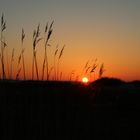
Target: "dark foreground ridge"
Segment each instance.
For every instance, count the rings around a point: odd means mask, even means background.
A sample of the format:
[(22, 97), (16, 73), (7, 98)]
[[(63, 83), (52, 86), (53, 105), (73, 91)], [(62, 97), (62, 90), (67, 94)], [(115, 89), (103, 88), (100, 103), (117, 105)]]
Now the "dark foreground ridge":
[(1, 118), (0, 122), (2, 130), (1, 131), (0, 139), (9, 140), (26, 140), (31, 139), (35, 140), (48, 139), (79, 139), (77, 140), (84, 139), (86, 140), (91, 139), (112, 139), (110, 140), (119, 139), (138, 139), (139, 134), (140, 122), (139, 124), (140, 116), (140, 81), (135, 81), (127, 83), (117, 79), (103, 78), (87, 85), (84, 85), (80, 83), (68, 82), (61, 82), (21, 81), (0, 81), (0, 110)]

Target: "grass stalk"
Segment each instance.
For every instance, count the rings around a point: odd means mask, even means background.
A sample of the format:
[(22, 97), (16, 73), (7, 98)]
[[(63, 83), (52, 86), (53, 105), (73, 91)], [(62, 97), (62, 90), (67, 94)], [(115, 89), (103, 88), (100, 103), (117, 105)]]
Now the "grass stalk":
[(37, 80), (39, 80), (38, 68), (37, 64), (36, 51), (37, 44), (39, 43), (42, 38), (40, 38), (40, 23), (37, 27), (37, 30), (34, 30), (33, 37), (33, 56), (32, 69), (32, 80), (34, 80), (34, 65), (35, 67)]
[(6, 53), (7, 59), (6, 57), (7, 61), (7, 74), (8, 80), (10, 78), (9, 65), (8, 53)]
[(17, 73), (16, 76), (16, 80), (19, 80), (19, 76), (21, 71), (21, 68), (20, 68)]
[(57, 44), (56, 49), (54, 55), (54, 80), (56, 80), (56, 74), (57, 76), (56, 71), (56, 58), (58, 51), (58, 46)]
[(47, 78), (45, 79), (49, 80), (49, 67), (48, 60), (47, 51), (47, 47), (51, 45), (47, 44), (49, 43), (50, 38), (52, 34), (53, 29), (52, 28), (54, 22), (53, 20), (49, 27), (49, 30), (48, 27), (48, 23), (46, 24), (44, 34), (44, 58), (42, 68), (42, 81), (44, 79), (44, 75), (45, 65), (46, 63), (46, 74)]
[(6, 28), (6, 21), (4, 19), (4, 15), (2, 12), (1, 23), (1, 63), (2, 67), (1, 65), (2, 69), (2, 79), (4, 80), (6, 78), (5, 71), (4, 58), (4, 51), (3, 38), (3, 32)]
[(15, 51), (13, 47), (11, 59), (11, 64), (10, 69), (11, 67), (10, 72), (10, 79), (12, 79), (12, 71), (14, 58), (14, 51)]
[(36, 50), (34, 53), (35, 65), (36, 72), (37, 80), (39, 80), (38, 68), (36, 55)]
[(97, 67), (97, 63), (96, 65), (97, 61), (97, 60), (96, 58), (91, 69), (90, 74), (90, 80), (93, 72), (94, 74), (94, 81), (95, 79), (95, 71)]
[(105, 71), (104, 67), (104, 63), (102, 63), (99, 70), (99, 77), (100, 79)]
[(32, 63), (32, 80), (34, 80), (34, 52), (33, 50), (33, 54)]
[(60, 60), (62, 56), (64, 51), (65, 45), (64, 45), (61, 50), (58, 58), (57, 67), (57, 80), (60, 80), (59, 70), (59, 66)]
[(48, 74), (48, 80), (50, 77), (51, 73), (53, 69), (53, 67), (51, 67)]
[(24, 80), (26, 80), (25, 66), (24, 57), (24, 51), (23, 44), (25, 36), (24, 29), (22, 29), (21, 43), (21, 45), (22, 51), (21, 49), (22, 62), (23, 68)]

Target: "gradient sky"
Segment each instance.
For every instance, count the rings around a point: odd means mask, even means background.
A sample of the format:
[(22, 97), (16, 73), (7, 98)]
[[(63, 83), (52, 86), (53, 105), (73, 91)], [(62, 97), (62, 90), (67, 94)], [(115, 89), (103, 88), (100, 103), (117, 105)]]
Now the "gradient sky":
[[(10, 57), (13, 46), (16, 50), (17, 57), (20, 49), (21, 28), (23, 27), (25, 31), (26, 35), (25, 43), (24, 45), (26, 48), (25, 52), (27, 69), (31, 69), (31, 65), (32, 51), (31, 53), (32, 45), (32, 34), (38, 23), (40, 23), (42, 32), (44, 31), (44, 27), (47, 22), (55, 21), (53, 35), (50, 43), (53, 45), (49, 49), (49, 56), (50, 66), (53, 65), (52, 56), (57, 43), (61, 48), (65, 43), (66, 45), (65, 51), (61, 62), (60, 67), (66, 80), (73, 69), (77, 75), (80, 73), (87, 60), (98, 59), (99, 66), (103, 62), (105, 65), (106, 73), (105, 71), (104, 76), (120, 78), (127, 81), (136, 79), (140, 80), (140, 13), (140, 0), (27, 0), (0, 0), (0, 14), (4, 13), (7, 23), (7, 28), (5, 34), (6, 39), (9, 47), (8, 52), (8, 57)], [(43, 46), (41, 45), (37, 48), (38, 52), (37, 56), (39, 65), (42, 65), (43, 50)], [(30, 75), (30, 70), (28, 70), (28, 75)]]

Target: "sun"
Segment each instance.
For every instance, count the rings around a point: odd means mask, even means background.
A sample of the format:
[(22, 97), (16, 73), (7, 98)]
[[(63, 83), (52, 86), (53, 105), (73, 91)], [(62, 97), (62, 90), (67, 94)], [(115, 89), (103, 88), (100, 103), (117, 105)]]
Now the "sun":
[(89, 81), (87, 77), (83, 77), (82, 80), (83, 83), (88, 83)]

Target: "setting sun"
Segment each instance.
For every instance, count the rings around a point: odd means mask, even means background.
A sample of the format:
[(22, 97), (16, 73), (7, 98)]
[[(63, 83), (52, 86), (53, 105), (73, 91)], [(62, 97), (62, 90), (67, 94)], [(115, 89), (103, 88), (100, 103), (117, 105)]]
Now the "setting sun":
[(88, 81), (89, 81), (87, 77), (83, 77), (82, 80), (83, 83), (88, 83)]

